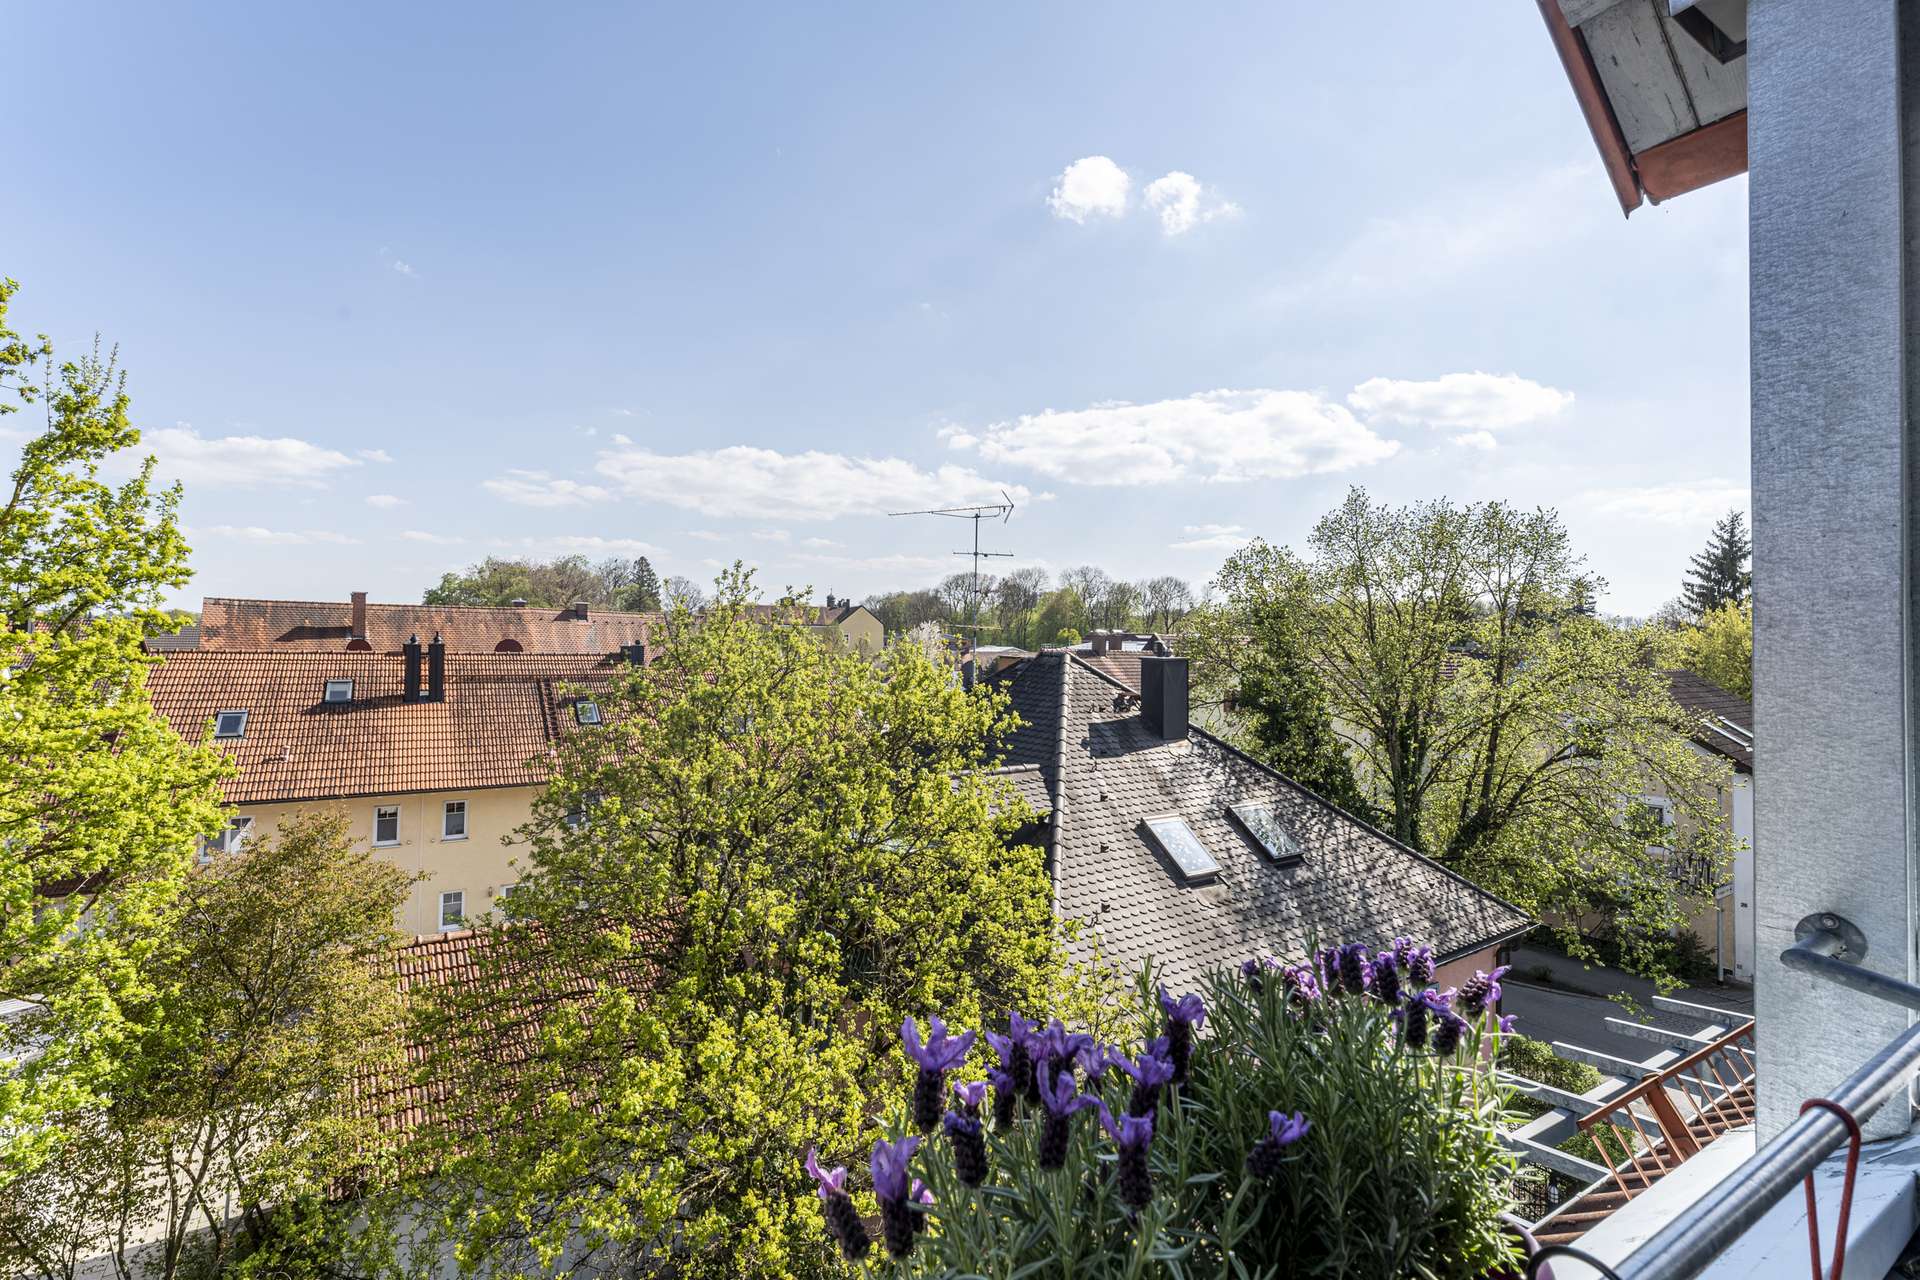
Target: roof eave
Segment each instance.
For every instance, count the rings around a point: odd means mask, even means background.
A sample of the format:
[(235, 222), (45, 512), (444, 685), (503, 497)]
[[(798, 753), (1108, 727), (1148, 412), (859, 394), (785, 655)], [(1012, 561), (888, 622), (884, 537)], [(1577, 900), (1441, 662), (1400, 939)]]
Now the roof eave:
[(1629, 215), (1643, 203), (1643, 192), (1634, 159), (1604, 91), (1585, 40), (1568, 23), (1557, 0), (1536, 0), (1624, 215)]

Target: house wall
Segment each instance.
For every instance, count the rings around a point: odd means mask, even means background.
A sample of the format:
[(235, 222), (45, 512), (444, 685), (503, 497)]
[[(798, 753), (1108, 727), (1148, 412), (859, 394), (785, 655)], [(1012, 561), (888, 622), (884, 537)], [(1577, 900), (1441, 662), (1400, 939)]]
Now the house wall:
[[(353, 798), (344, 800), (237, 806), (237, 813), (254, 819), (252, 839), (267, 836), (292, 814), (330, 808), (346, 812), (354, 840), (371, 844), (376, 808), (391, 805), (400, 809), (400, 839), (397, 845), (376, 847), (373, 852), (409, 873), (423, 874), (396, 917), (396, 926), (405, 934), (431, 934), (439, 931), (440, 894), (449, 891), (463, 891), (467, 916), (478, 916), (493, 908), (501, 889), (519, 879), (510, 861), (525, 848), (507, 846), (503, 840), (528, 820), (540, 787), (517, 787)], [(467, 839), (450, 841), (441, 836), (444, 803), (463, 799), (467, 805)]]
[(1489, 947), (1477, 952), (1445, 963), (1436, 968), (1434, 984), (1442, 990), (1456, 988), (1465, 981), (1475, 976), (1476, 971), (1491, 972), (1498, 964), (1499, 947)]

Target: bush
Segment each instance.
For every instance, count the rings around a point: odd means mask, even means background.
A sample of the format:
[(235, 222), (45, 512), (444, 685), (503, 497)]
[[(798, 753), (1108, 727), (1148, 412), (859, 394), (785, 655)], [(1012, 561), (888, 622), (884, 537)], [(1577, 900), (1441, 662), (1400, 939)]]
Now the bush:
[(966, 1055), (973, 1033), (921, 1045), (916, 1025), (907, 1027), (909, 1052), (921, 1066), (913, 1108), (895, 1120), (870, 1162), (881, 1227), (880, 1249), (868, 1236), (844, 1170), (814, 1171), (829, 1225), (850, 1258), (884, 1252), (897, 1276), (1227, 1274), (1479, 1277), (1512, 1266), (1514, 1248), (1499, 1220), (1509, 1206), (1516, 1164), (1498, 1136), (1506, 1094), (1482, 1060), (1481, 1047), (1503, 1037), (1487, 1010), (1499, 974), (1469, 981), (1452, 1000), (1429, 987), (1431, 955), (1402, 944), (1375, 958), (1352, 946), (1292, 969), (1250, 963), (1240, 975), (1210, 974), (1198, 994), (1172, 999), (1143, 972), (1127, 1050), (1014, 1016), (1005, 1034), (986, 1034), (998, 1060), (986, 1080), (953, 1085), (953, 1108), (937, 1119), (950, 1068)]
[(1516, 1033), (1501, 1037), (1498, 1064), (1510, 1073), (1576, 1094), (1583, 1094), (1601, 1083), (1601, 1073), (1591, 1065), (1557, 1057), (1548, 1044)]

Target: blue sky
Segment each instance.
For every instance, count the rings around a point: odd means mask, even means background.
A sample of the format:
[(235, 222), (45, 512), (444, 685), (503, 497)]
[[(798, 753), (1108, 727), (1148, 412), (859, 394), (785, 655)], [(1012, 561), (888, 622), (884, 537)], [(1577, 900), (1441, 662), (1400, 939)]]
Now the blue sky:
[(1130, 579), (1171, 572), (1201, 583), (1245, 536), (1296, 542), (1351, 483), (1398, 502), (1437, 495), (1557, 506), (1621, 612), (1647, 612), (1669, 597), (1715, 516), (1747, 499), (1745, 179), (1621, 219), (1534, 6), (1509, 0), (1442, 5), (602, 6), (17, 6), (7, 19), (8, 180), (0, 186), (0, 271), (21, 281), (13, 318), (74, 352), (97, 332), (120, 348), (149, 448), (182, 480), (200, 594), (412, 600), (443, 572), (489, 554), (635, 554), (702, 581), (739, 555), (771, 582), (849, 594), (921, 584), (960, 567), (961, 526), (880, 513), (1013, 491), (1022, 507), (990, 543), (1053, 570), (1089, 561)]

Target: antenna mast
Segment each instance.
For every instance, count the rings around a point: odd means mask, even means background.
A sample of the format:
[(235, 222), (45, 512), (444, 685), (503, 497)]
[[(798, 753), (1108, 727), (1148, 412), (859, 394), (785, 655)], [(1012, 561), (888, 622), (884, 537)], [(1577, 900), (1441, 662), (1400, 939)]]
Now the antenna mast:
[(954, 550), (953, 555), (970, 557), (972, 561), (972, 587), (966, 629), (978, 632), (978, 616), (981, 599), (981, 584), (980, 561), (984, 558), (1013, 558), (1014, 552), (984, 551), (980, 549), (980, 524), (983, 519), (1009, 522), (1016, 505), (1004, 489), (1002, 493), (1004, 501), (1000, 503), (912, 511), (890, 512), (890, 516), (932, 516), (970, 520), (973, 526), (971, 550)]

